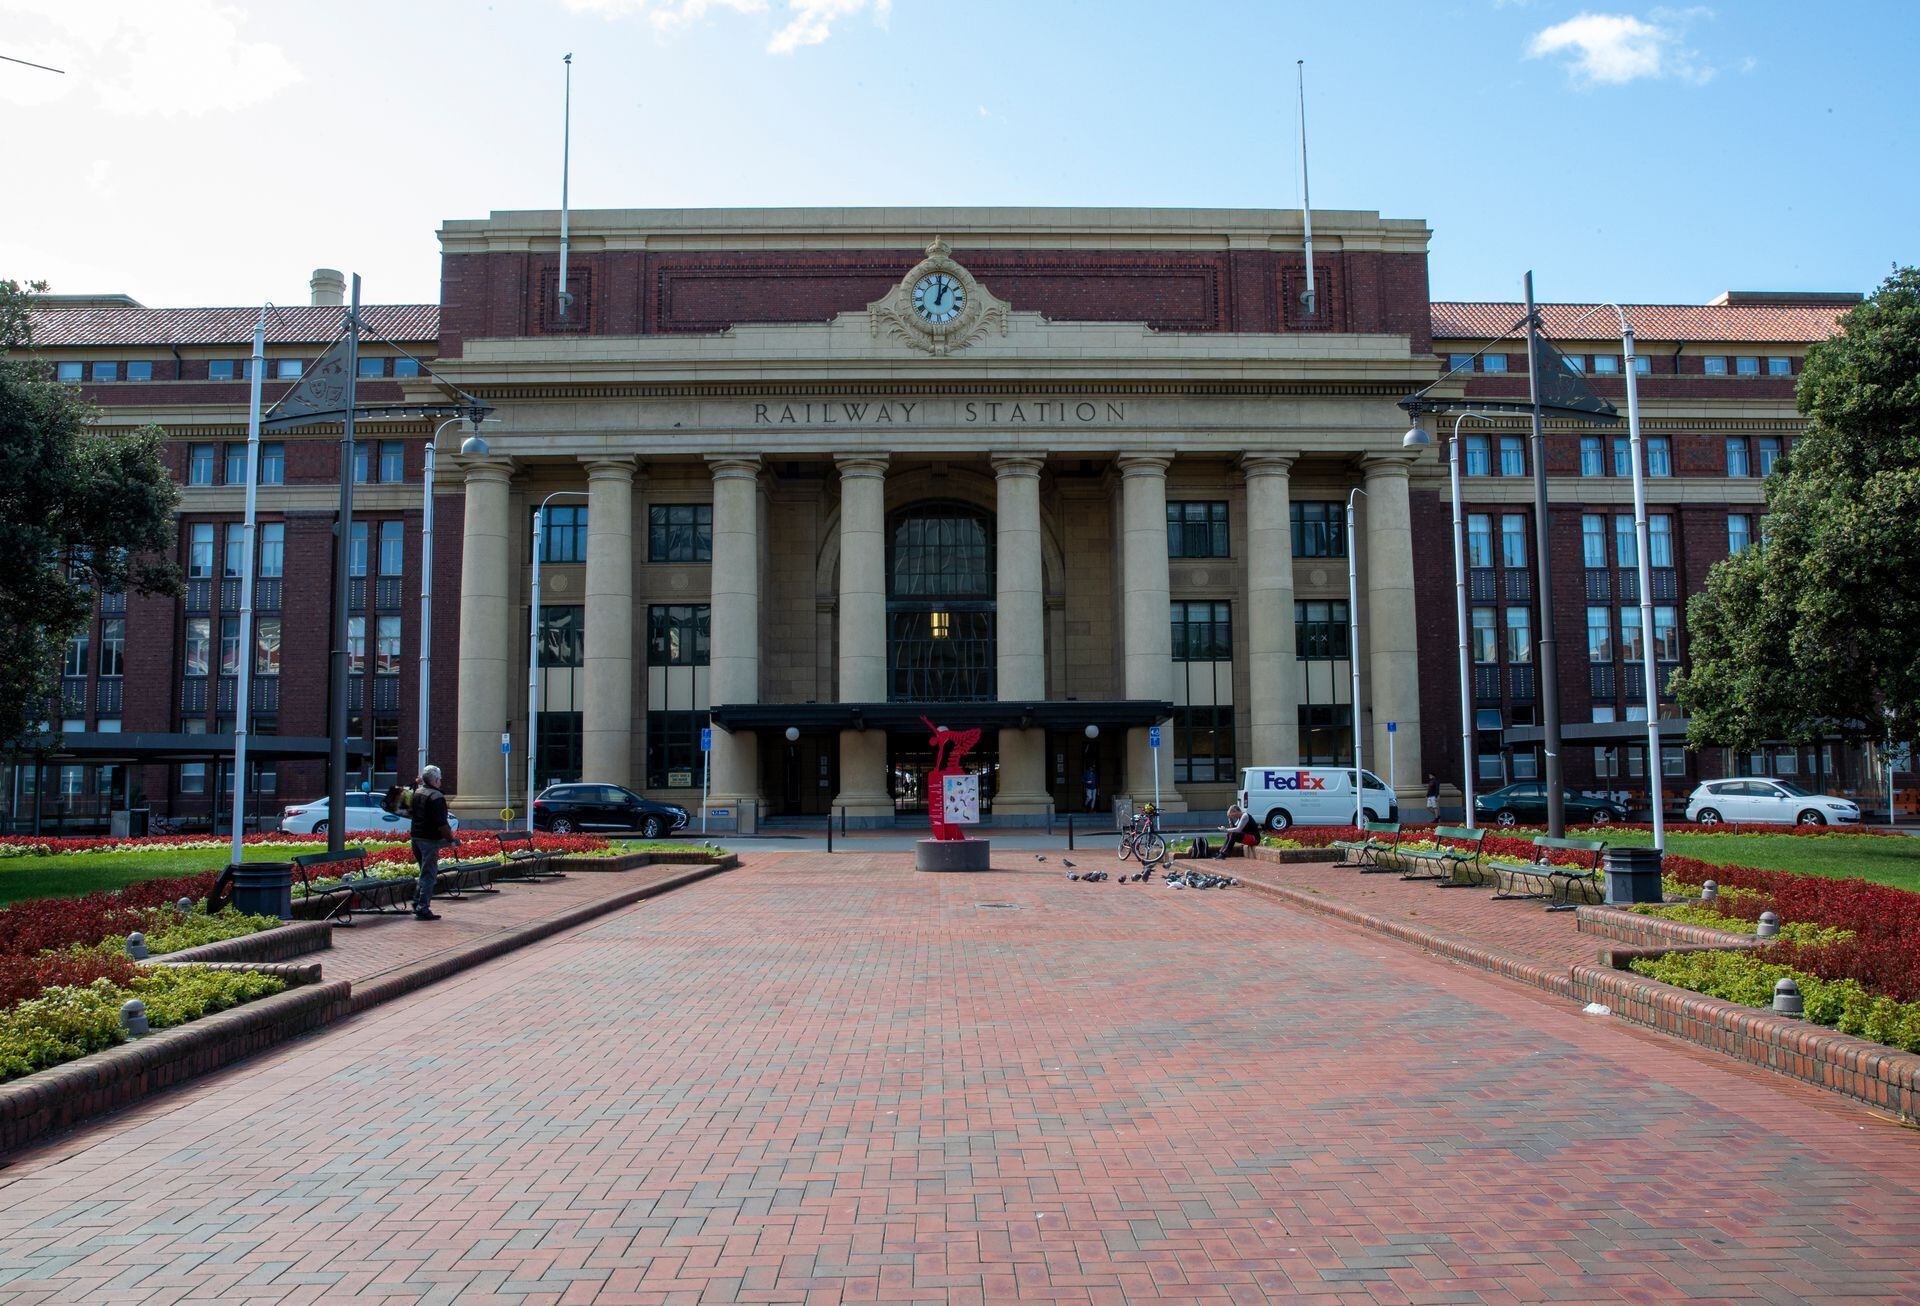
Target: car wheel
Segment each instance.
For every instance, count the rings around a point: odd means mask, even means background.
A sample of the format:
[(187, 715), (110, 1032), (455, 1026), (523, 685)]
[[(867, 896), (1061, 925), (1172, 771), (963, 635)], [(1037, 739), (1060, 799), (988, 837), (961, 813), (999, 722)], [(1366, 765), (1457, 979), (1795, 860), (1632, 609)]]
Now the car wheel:
[(1697, 823), (1705, 825), (1716, 825), (1722, 822), (1722, 815), (1714, 808), (1702, 808), (1696, 817)]
[(322, 820), (315, 823), (312, 828), (311, 833), (318, 836), (324, 836), (328, 833), (329, 824), (327, 820)]
[(1363, 809), (1363, 818), (1365, 822), (1377, 824), (1382, 822), (1382, 817), (1370, 809)]
[(650, 840), (659, 838), (662, 832), (662, 825), (660, 819), (654, 816), (648, 816), (641, 822), (640, 831), (642, 837)]
[(569, 817), (555, 817), (551, 822), (550, 827), (552, 833), (563, 835), (572, 834), (575, 830), (575, 824)]
[(1283, 809), (1275, 808), (1269, 814), (1264, 823), (1265, 829), (1270, 833), (1281, 833), (1290, 828), (1293, 823), (1290, 814)]
[(1605, 825), (1611, 823), (1614, 818), (1612, 812), (1606, 809), (1597, 809), (1591, 814), (1590, 823), (1594, 825)]
[(1511, 809), (1502, 809), (1494, 815), (1496, 823), (1502, 826), (1509, 827), (1515, 826), (1519, 823), (1518, 814)]
[(1810, 809), (1800, 812), (1797, 818), (1797, 824), (1809, 826), (1820, 826), (1826, 824), (1826, 819), (1820, 812)]

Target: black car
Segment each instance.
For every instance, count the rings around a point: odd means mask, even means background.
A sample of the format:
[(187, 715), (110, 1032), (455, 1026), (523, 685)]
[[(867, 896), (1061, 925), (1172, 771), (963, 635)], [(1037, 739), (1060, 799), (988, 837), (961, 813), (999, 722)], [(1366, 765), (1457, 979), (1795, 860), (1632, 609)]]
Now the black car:
[(550, 786), (536, 797), (533, 807), (534, 827), (560, 834), (582, 832), (635, 831), (647, 838), (656, 838), (684, 827), (690, 818), (687, 809), (650, 800), (620, 786), (594, 783), (569, 783)]
[[(1484, 819), (1489, 818), (1497, 825), (1542, 824), (1547, 821), (1547, 799), (1545, 785), (1539, 782), (1519, 782), (1475, 797), (1476, 812)], [(1626, 805), (1610, 799), (1585, 797), (1563, 790), (1566, 820), (1571, 824), (1604, 824), (1626, 820), (1628, 812)]]

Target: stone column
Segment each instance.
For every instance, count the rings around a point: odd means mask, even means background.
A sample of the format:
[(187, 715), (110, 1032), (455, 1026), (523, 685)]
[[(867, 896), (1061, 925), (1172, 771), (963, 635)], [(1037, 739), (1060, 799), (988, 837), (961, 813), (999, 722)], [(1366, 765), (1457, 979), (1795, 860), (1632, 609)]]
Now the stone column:
[(634, 644), (633, 559), (632, 526), (635, 461), (631, 456), (596, 460), (588, 463), (588, 536), (586, 570), (583, 732), (583, 767), (585, 778), (625, 786), (632, 786)]
[[(713, 483), (713, 535), (710, 592), (710, 702), (715, 706), (757, 703), (759, 696), (760, 586), (760, 459), (756, 455), (708, 457)], [(757, 735), (745, 728), (732, 732), (716, 727), (713, 736), (710, 806), (733, 809), (739, 832), (748, 833), (757, 829), (759, 777)]]
[[(992, 457), (996, 478), (996, 657), (997, 696), (1002, 702), (1041, 702), (1046, 698), (1044, 648), (1045, 620), (1041, 547), (1040, 480), (1045, 461), (1042, 455), (1002, 454)], [(994, 817), (1036, 820), (1050, 814), (1052, 806), (1046, 775), (1046, 730), (1007, 728), (998, 731), (999, 787), (994, 797)]]
[[(1122, 479), (1123, 685), (1127, 699), (1170, 700), (1172, 684), (1169, 563), (1166, 514), (1166, 473), (1172, 453), (1124, 454), (1116, 460)], [(1129, 729), (1127, 752), (1127, 792), (1136, 804), (1153, 800), (1155, 763), (1145, 726)], [(1164, 811), (1183, 811), (1186, 806), (1172, 780), (1170, 729), (1163, 719), (1158, 784)]]
[[(503, 458), (462, 459), (465, 487), (460, 606), (457, 729), (457, 789), (451, 807), (464, 820), (496, 821), (509, 800), (499, 740), (512, 715), (511, 670), (524, 643), (511, 628), (509, 600), (511, 547), (514, 537), (510, 499), (511, 461)], [(524, 765), (525, 733), (514, 741), (513, 761)]]
[[(1366, 525), (1364, 563), (1367, 589), (1367, 623), (1365, 627), (1371, 684), (1369, 699), (1373, 725), (1368, 737), (1367, 768), (1395, 786), (1403, 806), (1411, 799), (1418, 803), (1424, 792), (1420, 739), (1418, 666), (1412, 538), (1409, 499), (1409, 461), (1404, 457), (1389, 455), (1363, 459)], [(1394, 743), (1395, 775), (1387, 776), (1388, 721), (1397, 722)]]
[(1299, 670), (1296, 660), (1289, 487), (1290, 454), (1248, 453), (1240, 461), (1246, 481), (1247, 524), (1247, 583), (1244, 621), (1248, 632), (1249, 735), (1240, 760), (1247, 765), (1294, 766), (1299, 760), (1298, 722)]
[[(838, 458), (841, 485), (838, 617), (838, 698), (842, 703), (875, 703), (887, 700), (887, 631), (885, 555), (885, 481), (888, 457), (869, 454)], [(850, 826), (891, 825), (894, 811), (886, 781), (887, 737), (883, 729), (843, 729), (839, 741), (840, 791), (832, 804)]]

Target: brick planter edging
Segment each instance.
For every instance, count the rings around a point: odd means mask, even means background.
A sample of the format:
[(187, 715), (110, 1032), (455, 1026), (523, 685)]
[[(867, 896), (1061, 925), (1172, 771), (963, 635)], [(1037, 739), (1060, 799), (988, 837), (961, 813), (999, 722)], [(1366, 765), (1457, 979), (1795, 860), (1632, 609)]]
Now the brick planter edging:
[[(0, 1088), (0, 1155), (7, 1154), (48, 1135), (138, 1101), (188, 1079), (236, 1061), (345, 1016), (350, 1007), (350, 984), (343, 981), (305, 984), (32, 1074)], [(245, 967), (275, 973), (302, 967)]]
[(1676, 946), (1704, 947), (1725, 950), (1748, 950), (1766, 945), (1757, 935), (1682, 922), (1604, 906), (1583, 905), (1575, 911), (1575, 927), (1578, 932), (1637, 946), (1670, 949)]
[(218, 941), (171, 953), (154, 955), (150, 960), (163, 964), (189, 964), (205, 962), (277, 962), (331, 947), (332, 926), (324, 922), (296, 920), (252, 934)]

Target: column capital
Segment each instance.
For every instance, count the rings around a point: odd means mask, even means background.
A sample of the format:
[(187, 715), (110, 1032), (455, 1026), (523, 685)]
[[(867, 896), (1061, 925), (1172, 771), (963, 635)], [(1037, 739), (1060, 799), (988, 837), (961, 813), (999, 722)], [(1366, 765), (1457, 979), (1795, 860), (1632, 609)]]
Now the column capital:
[(990, 461), (997, 477), (1038, 477), (1043, 473), (1046, 463), (1045, 454), (1003, 452), (990, 454)]
[(507, 483), (511, 479), (514, 469), (514, 460), (509, 457), (493, 455), (474, 456), (456, 455), (456, 463), (468, 483), (482, 482)]
[(633, 479), (637, 465), (637, 458), (630, 455), (590, 456), (581, 460), (586, 469), (589, 481), (600, 479), (616, 479), (629, 481)]
[(1271, 475), (1287, 476), (1298, 455), (1291, 453), (1266, 452), (1246, 452), (1239, 458), (1239, 467), (1247, 477)]
[(835, 464), (843, 480), (861, 477), (884, 478), (889, 468), (890, 456), (883, 453), (864, 453), (835, 456)]
[(1370, 480), (1391, 477), (1406, 479), (1419, 458), (1417, 454), (1402, 452), (1363, 455), (1360, 461), (1361, 469), (1366, 478)]
[(708, 455), (706, 459), (713, 480), (740, 478), (757, 481), (764, 464), (759, 455), (730, 455)]
[(1144, 476), (1163, 479), (1174, 457), (1173, 452), (1158, 452), (1122, 453), (1116, 456), (1115, 463), (1124, 477)]

